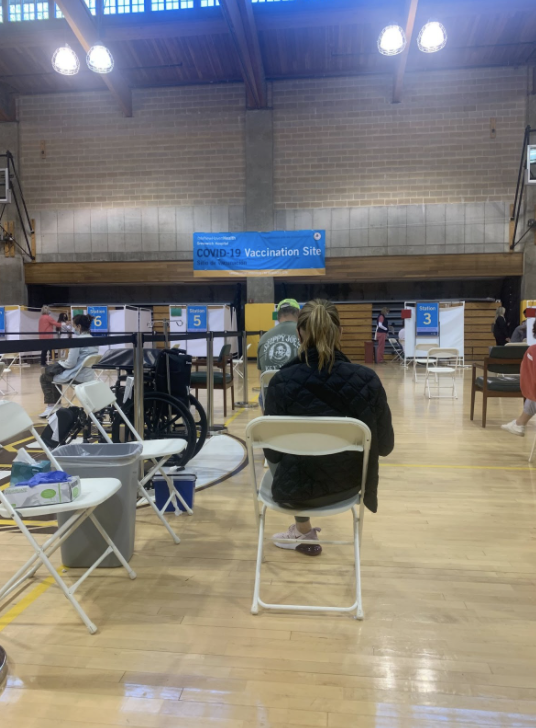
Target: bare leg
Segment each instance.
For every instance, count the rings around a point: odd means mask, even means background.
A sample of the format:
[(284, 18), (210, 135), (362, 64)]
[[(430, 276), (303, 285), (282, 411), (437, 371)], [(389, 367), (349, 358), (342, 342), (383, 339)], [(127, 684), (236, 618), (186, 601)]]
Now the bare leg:
[(517, 418), (516, 423), (519, 426), (525, 426), (536, 413), (536, 402), (526, 399), (524, 403), (523, 410), (522, 414)]
[(308, 534), (312, 529), (312, 525), (310, 519), (301, 517), (295, 517), (296, 525), (299, 532), (304, 535)]
[(533, 415), (530, 415), (524, 412), (516, 419), (516, 424), (519, 426), (524, 426), (529, 422)]

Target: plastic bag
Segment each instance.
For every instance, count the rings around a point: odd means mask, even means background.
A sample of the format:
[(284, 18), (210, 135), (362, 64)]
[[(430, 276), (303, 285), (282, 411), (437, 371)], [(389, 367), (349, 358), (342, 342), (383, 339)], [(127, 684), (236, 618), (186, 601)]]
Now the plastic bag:
[(10, 483), (12, 486), (28, 480), (38, 473), (50, 472), (51, 468), (51, 464), (49, 460), (35, 461), (24, 448), (20, 448), (12, 464), (10, 479)]

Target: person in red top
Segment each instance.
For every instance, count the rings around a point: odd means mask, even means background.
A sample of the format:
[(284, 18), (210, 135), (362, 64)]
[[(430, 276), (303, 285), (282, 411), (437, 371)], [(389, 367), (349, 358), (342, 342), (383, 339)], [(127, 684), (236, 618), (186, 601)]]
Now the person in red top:
[[(49, 339), (53, 338), (53, 333), (57, 329), (61, 329), (61, 323), (60, 323), (50, 315), (50, 310), (48, 306), (43, 306), (41, 310), (41, 315), (38, 323), (39, 339)], [(45, 366), (47, 358), (47, 351), (41, 351), (41, 366)]]
[[(502, 429), (520, 437), (525, 437), (525, 428), (529, 421), (536, 413), (536, 345), (532, 345), (527, 350), (523, 358), (520, 370), (520, 385), (521, 391), (525, 400), (522, 414), (516, 419), (506, 424), (501, 426)], [(536, 321), (533, 328), (533, 332), (536, 337)]]

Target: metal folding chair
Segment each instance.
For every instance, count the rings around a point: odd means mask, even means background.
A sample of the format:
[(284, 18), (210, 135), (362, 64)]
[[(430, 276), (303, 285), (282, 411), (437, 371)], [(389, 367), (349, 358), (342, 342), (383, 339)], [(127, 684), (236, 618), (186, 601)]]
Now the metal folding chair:
[(248, 343), (246, 351), (245, 360), (244, 362), (244, 353), (241, 357), (234, 359), (234, 371), (237, 375), (243, 379), (244, 375), (244, 366), (247, 365), (247, 353), (252, 345)]
[[(142, 444), (143, 448), (140, 459), (144, 461), (148, 460), (152, 462), (152, 466), (138, 483), (139, 495), (146, 500), (162, 523), (176, 544), (180, 543), (180, 539), (171, 527), (164, 515), (169, 504), (173, 502), (176, 513), (180, 513), (176, 498), (180, 501), (187, 513), (192, 516), (193, 511), (187, 504), (164, 469), (165, 462), (173, 455), (180, 454), (186, 448), (187, 444), (185, 440), (173, 438), (143, 441), (140, 436), (117, 403), (115, 395), (109, 387), (102, 381), (95, 380), (75, 386), (74, 390), (80, 403), (106, 442), (111, 442), (110, 437), (94, 414), (108, 407), (112, 407), (122, 419), (136, 440)], [(145, 487), (157, 472), (161, 474), (168, 486), (169, 492), (169, 497), (160, 511), (154, 501), (148, 493)]]
[[(94, 514), (95, 508), (115, 494), (121, 488), (121, 481), (115, 478), (81, 479), (81, 494), (78, 499), (70, 503), (22, 508), (15, 508), (11, 506), (4, 492), (0, 490), (0, 516), (14, 521), (31, 546), (35, 553), (0, 590), (0, 600), (16, 589), (26, 580), (33, 577), (42, 564), (45, 567), (84, 623), (92, 635), (96, 632), (97, 628), (73, 596), (77, 589), (108, 555), (115, 554), (131, 579), (135, 579), (136, 575), (106, 532)], [(106, 550), (83, 574), (72, 586), (68, 587), (50, 561), (50, 557), (73, 532), (89, 517), (107, 545)], [(4, 401), (0, 403), (0, 442), (7, 442), (25, 431), (29, 431), (43, 450), (55, 469), (63, 470), (33, 426), (32, 420), (22, 407), (16, 403)], [(25, 524), (24, 519), (60, 513), (74, 514), (61, 527), (40, 546)]]
[[(257, 614), (260, 606), (267, 610), (316, 611), (355, 613), (355, 619), (363, 619), (360, 567), (360, 549), (364, 512), (364, 496), (371, 440), (371, 432), (367, 425), (357, 419), (325, 417), (312, 418), (302, 417), (274, 417), (259, 417), (250, 422), (246, 429), (246, 438), (254, 505), (258, 528), (258, 544), (254, 593), (251, 613)], [(268, 509), (294, 516), (313, 517), (327, 517), (351, 510), (354, 533), (353, 541), (322, 541), (321, 544), (354, 545), (356, 592), (355, 600), (352, 605), (347, 607), (274, 604), (265, 602), (260, 598), (261, 570), (263, 560), (265, 516)], [(299, 510), (283, 507), (274, 501), (271, 493), (272, 471), (265, 472), (259, 488), (253, 452), (267, 448), (280, 452), (313, 457), (330, 455), (347, 451), (364, 453), (361, 477), (361, 492), (354, 497), (325, 507)], [(304, 544), (318, 544), (318, 541), (302, 540)]]
[(61, 386), (62, 390), (59, 398), (54, 405), (51, 414), (61, 407), (64, 399), (68, 402), (69, 405), (74, 405), (68, 394), (69, 389), (74, 388), (76, 381), (76, 379), (82, 369), (87, 368), (91, 368), (98, 364), (102, 358), (102, 355), (98, 354), (88, 355), (83, 361), (82, 365), (70, 379), (65, 383), (60, 385), (56, 385), (56, 387)]
[(388, 341), (392, 348), (395, 355), (394, 362), (398, 362), (402, 365), (404, 365), (404, 351), (399, 341), (395, 338), (389, 338)]
[[(455, 378), (459, 367), (460, 354), (458, 350), (454, 348), (437, 348), (429, 349), (427, 358), (425, 376), (425, 384), (424, 393), (430, 398), (446, 398), (457, 399), (457, 394)], [(451, 384), (447, 386), (442, 386), (441, 382), (447, 378), (450, 379)], [(441, 394), (441, 390), (449, 389), (451, 394)], [(437, 394), (431, 394), (435, 390)], [(430, 382), (432, 377), (432, 385)]]
[(0, 396), (9, 396), (11, 389), (11, 393), (16, 393), (15, 389), (10, 383), (7, 377), (8, 374), (11, 373), (11, 370), (6, 362), (0, 360), (0, 383), (2, 383), (8, 388), (5, 391), (0, 388)]

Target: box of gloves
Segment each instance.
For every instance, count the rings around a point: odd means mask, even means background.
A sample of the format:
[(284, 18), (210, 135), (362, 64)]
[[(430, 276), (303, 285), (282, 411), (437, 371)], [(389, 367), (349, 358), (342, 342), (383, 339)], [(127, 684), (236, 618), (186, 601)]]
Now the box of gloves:
[(16, 508), (24, 508), (40, 506), (47, 506), (72, 502), (80, 496), (81, 492), (80, 478), (76, 476), (71, 476), (61, 470), (39, 474), (29, 480), (7, 488), (4, 493), (10, 505)]

